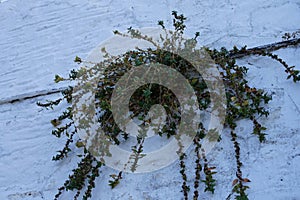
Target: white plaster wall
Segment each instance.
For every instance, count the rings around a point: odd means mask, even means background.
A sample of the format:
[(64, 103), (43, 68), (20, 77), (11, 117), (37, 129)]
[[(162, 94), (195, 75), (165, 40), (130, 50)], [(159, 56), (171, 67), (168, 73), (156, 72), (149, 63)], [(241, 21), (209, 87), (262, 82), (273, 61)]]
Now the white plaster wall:
[[(12, 97), (49, 89), (61, 87), (53, 82), (54, 74), (67, 75), (68, 71), (77, 66), (73, 62), (74, 56), (86, 57), (91, 49), (110, 36), (115, 29), (124, 30), (129, 27), (144, 27), (155, 26), (158, 20), (164, 20), (166, 24), (171, 24), (171, 11), (175, 10), (188, 16), (187, 27), (188, 35), (200, 30), (200, 43), (212, 47), (230, 46), (235, 45), (242, 46), (246, 44), (250, 47), (280, 41), (283, 33), (300, 29), (300, 0), (286, 0), (206, 1), (202, 0), (180, 1), (123, 1), (119, 0), (103, 1), (90, 0), (86, 1), (73, 0), (59, 1), (52, 0), (36, 1), (10, 0), (0, 2), (0, 102)], [(300, 106), (299, 85), (286, 80), (282, 67), (273, 61), (265, 58), (251, 57), (238, 61), (250, 68), (249, 78), (253, 85), (266, 88), (274, 93), (274, 101), (270, 104), (271, 113), (269, 121), (262, 119), (268, 128), (268, 143), (259, 145), (256, 137), (249, 134), (250, 128), (246, 122), (242, 122), (240, 128), (241, 135), (239, 139), (242, 145), (242, 160), (245, 165), (243, 169), (245, 175), (251, 179), (249, 194), (250, 199), (300, 199), (300, 146)], [(43, 110), (35, 105), (37, 100), (55, 99), (58, 94), (19, 102), (0, 105), (0, 199), (8, 200), (41, 199), (52, 199), (70, 172), (76, 165), (76, 152), (62, 162), (54, 162), (50, 159), (64, 143), (51, 135), (50, 119), (58, 115), (64, 106), (54, 110)], [(113, 190), (108, 187), (109, 174), (113, 173), (113, 169), (103, 168), (101, 177), (97, 179), (97, 186), (93, 193), (93, 200), (124, 199), (183, 199), (180, 192), (181, 182), (177, 162), (168, 167), (154, 173), (137, 175), (126, 174), (120, 185)], [(234, 153), (229, 137), (225, 131), (222, 141), (209, 156), (211, 163), (218, 167), (216, 195), (206, 194), (199, 199), (225, 199), (231, 190), (231, 183), (235, 176)], [(300, 67), (300, 51), (296, 47), (277, 52), (290, 64)], [(192, 185), (193, 166), (190, 161), (188, 173)], [(64, 194), (63, 199), (71, 199), (72, 194)]]

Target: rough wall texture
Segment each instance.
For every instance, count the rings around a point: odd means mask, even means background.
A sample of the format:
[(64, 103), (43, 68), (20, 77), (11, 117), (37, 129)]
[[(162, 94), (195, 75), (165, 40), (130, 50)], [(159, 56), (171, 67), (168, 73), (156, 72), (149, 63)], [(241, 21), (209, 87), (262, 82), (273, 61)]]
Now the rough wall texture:
[[(52, 0), (36, 1), (8, 0), (0, 3), (0, 91), (0, 100), (63, 86), (52, 83), (55, 74), (67, 75), (68, 71), (77, 66), (72, 62), (75, 56), (85, 57), (99, 43), (112, 35), (112, 29), (124, 30), (129, 27), (144, 27), (155, 26), (158, 20), (164, 20), (166, 24), (171, 24), (171, 11), (176, 10), (184, 14), (189, 18), (187, 22), (187, 32), (192, 35), (195, 31), (201, 31), (200, 44), (216, 47), (237, 45), (242, 47), (246, 44), (250, 47), (281, 40), (281, 35), (285, 32), (299, 30), (300, 14), (300, 0), (281, 0), (213, 1), (196, 0), (190, 1), (123, 1), (119, 0), (103, 1), (90, 0), (56, 1)], [(245, 166), (244, 173), (253, 181), (249, 194), (250, 199), (299, 199), (300, 178), (300, 109), (299, 86), (285, 80), (282, 67), (266, 58), (251, 57), (238, 61), (250, 68), (249, 78), (253, 85), (266, 88), (275, 94), (270, 106), (271, 112), (270, 119), (263, 121), (269, 129), (268, 143), (258, 144), (257, 138), (249, 134), (250, 127), (241, 121), (240, 132), (244, 134), (239, 138), (243, 147), (242, 153)], [(67, 159), (61, 162), (52, 162), (51, 157), (64, 143), (56, 139), (50, 134), (52, 128), (49, 120), (57, 115), (65, 107), (61, 106), (55, 110), (43, 110), (35, 105), (38, 100), (53, 99), (59, 95), (51, 95), (44, 98), (37, 98), (11, 104), (0, 104), (0, 199), (16, 200), (33, 199), (52, 199), (58, 187), (62, 184), (72, 168), (76, 166), (76, 153), (71, 154)], [(97, 180), (98, 185), (93, 194), (93, 199), (181, 199), (180, 186), (180, 175), (178, 171), (178, 164), (174, 163), (169, 167), (151, 174), (127, 175), (117, 189), (111, 190), (107, 184), (112, 169), (106, 168), (102, 170), (102, 177)], [(225, 132), (221, 143), (209, 157), (212, 163), (218, 167), (216, 194), (212, 196), (207, 194), (202, 199), (225, 199), (231, 189), (231, 182), (234, 178), (234, 162), (231, 162), (234, 157), (229, 135)], [(300, 50), (293, 48), (277, 52), (292, 65), (300, 66)], [(66, 194), (62, 199), (71, 199), (71, 195)], [(193, 166), (187, 171), (193, 175)]]

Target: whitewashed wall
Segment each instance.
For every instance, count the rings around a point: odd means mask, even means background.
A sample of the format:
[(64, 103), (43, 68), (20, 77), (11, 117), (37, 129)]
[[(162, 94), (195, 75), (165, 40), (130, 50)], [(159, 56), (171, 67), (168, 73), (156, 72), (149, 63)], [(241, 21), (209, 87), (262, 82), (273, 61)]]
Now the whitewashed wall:
[[(90, 0), (86, 1), (73, 0), (61, 1), (48, 0), (38, 1), (9, 0), (0, 2), (0, 102), (21, 95), (32, 94), (38, 91), (62, 87), (53, 83), (54, 74), (67, 75), (68, 71), (76, 66), (73, 62), (74, 56), (86, 57), (89, 51), (105, 39), (112, 36), (112, 31), (117, 29), (122, 31), (131, 26), (137, 28), (155, 26), (158, 20), (164, 20), (166, 24), (171, 24), (171, 11), (175, 10), (188, 16), (187, 31), (190, 35), (199, 30), (201, 34), (200, 43), (212, 47), (230, 46), (235, 45), (242, 46), (246, 44), (250, 47), (280, 41), (282, 33), (300, 29), (300, 0), (285, 0), (207, 1), (203, 0), (179, 1), (123, 1), (119, 0), (103, 1)], [(262, 119), (268, 128), (268, 143), (258, 144), (257, 138), (249, 134), (250, 128), (246, 122), (241, 123), (240, 132), (242, 133), (239, 139), (242, 145), (242, 160), (245, 165), (243, 169), (245, 175), (251, 179), (249, 194), (250, 199), (300, 199), (300, 95), (299, 97), (300, 85), (286, 80), (281, 66), (267, 58), (251, 57), (238, 61), (250, 68), (249, 78), (253, 85), (265, 88), (274, 93), (274, 101), (270, 104), (271, 113), (269, 121)], [(0, 105), (0, 199), (8, 200), (41, 199), (53, 199), (58, 187), (62, 185), (70, 172), (76, 165), (77, 158), (75, 152), (62, 162), (54, 162), (50, 159), (64, 143), (51, 135), (50, 119), (58, 115), (64, 105), (53, 111), (43, 110), (35, 105), (38, 100), (54, 99), (57, 95), (50, 96), (13, 103)], [(108, 168), (103, 168), (101, 177), (97, 179), (97, 187), (93, 193), (93, 200), (124, 199), (181, 199), (180, 187), (181, 181), (177, 162), (167, 168), (150, 174), (126, 175), (119, 186), (112, 190), (107, 185), (110, 173), (115, 172)], [(231, 183), (235, 175), (234, 154), (229, 135), (225, 132), (219, 145), (209, 156), (212, 163), (218, 167), (216, 195), (205, 194), (202, 199), (225, 199), (231, 190)], [(290, 64), (300, 67), (300, 50), (296, 48), (277, 51)], [(193, 166), (189, 165), (188, 173), (193, 175)], [(71, 194), (65, 194), (62, 199), (71, 199)]]

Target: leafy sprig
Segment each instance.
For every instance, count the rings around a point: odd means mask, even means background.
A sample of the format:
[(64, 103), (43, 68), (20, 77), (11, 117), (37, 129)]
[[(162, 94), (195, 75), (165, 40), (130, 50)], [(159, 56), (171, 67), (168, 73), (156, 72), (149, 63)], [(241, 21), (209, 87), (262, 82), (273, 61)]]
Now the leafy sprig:
[[(253, 125), (252, 134), (257, 135), (260, 142), (266, 141), (266, 127), (262, 126), (258, 120), (261, 116), (268, 117), (269, 111), (264, 107), (272, 99), (270, 95), (261, 89), (251, 87), (246, 79), (248, 68), (237, 65), (234, 55), (257, 55), (269, 57), (284, 66), (288, 79), (292, 78), (294, 82), (300, 81), (299, 71), (294, 66), (290, 66), (277, 55), (268, 51), (253, 49), (248, 50), (246, 46), (240, 49), (234, 47), (230, 51), (223, 47), (219, 50), (203, 48), (215, 62), (224, 82), (226, 92), (227, 110), (225, 121), (225, 125), (229, 130), (235, 153), (236, 165), (236, 178), (233, 182), (232, 192), (236, 194), (235, 198), (239, 200), (248, 200), (246, 190), (250, 187), (245, 184), (251, 181), (242, 176), (242, 165), (240, 152), (241, 148), (236, 130), (237, 122), (242, 119), (249, 119)], [(127, 34), (123, 34), (117, 31), (113, 33), (125, 37), (131, 37), (145, 40), (153, 44), (155, 48), (146, 50), (138, 49), (127, 52), (117, 57), (111, 56), (104, 50), (107, 68), (99, 82), (98, 90), (95, 96), (97, 109), (101, 109), (101, 114), (97, 120), (109, 139), (117, 145), (121, 143), (120, 134), (126, 141), (129, 135), (121, 131), (113, 119), (110, 104), (113, 87), (123, 75), (133, 68), (151, 62), (160, 63), (174, 68), (186, 78), (195, 91), (201, 111), (210, 107), (210, 94), (204, 81), (199, 73), (194, 69), (192, 65), (177, 55), (162, 50), (152, 38), (130, 27)], [(165, 107), (168, 115), (166, 124), (158, 133), (159, 135), (176, 136), (178, 125), (180, 121), (180, 106), (174, 94), (167, 88), (153, 84), (148, 84), (138, 89), (132, 97), (129, 106), (133, 117), (138, 117), (144, 124), (149, 123), (146, 114), (153, 104), (160, 103)], [(84, 148), (84, 152), (78, 156), (82, 158), (73, 172), (58, 191), (54, 199), (57, 200), (61, 195), (63, 191), (75, 190), (74, 200), (82, 195), (82, 199), (87, 200), (92, 196), (92, 190), (95, 186), (95, 180), (99, 175), (99, 169), (105, 164), (98, 161)], [(216, 172), (214, 167), (210, 167), (204, 151), (201, 147), (201, 140), (206, 134), (206, 130), (200, 122), (200, 129), (194, 140), (196, 159), (193, 200), (199, 199), (199, 184), (204, 183), (206, 192), (214, 193), (217, 182), (213, 176)], [(60, 160), (66, 157), (71, 150), (77, 130), (74, 124), (71, 106), (67, 108), (62, 114), (51, 122), (55, 128), (51, 133), (59, 138), (65, 133), (67, 139), (65, 145), (52, 160)], [(187, 18), (173, 10), (173, 16), (174, 38), (165, 37), (165, 41), (178, 40), (179, 44), (195, 47), (200, 33), (196, 32), (194, 38), (186, 40), (179, 40), (186, 29), (185, 21)], [(179, 169), (183, 182), (181, 187), (184, 199), (188, 199), (190, 189), (188, 185), (185, 160), (188, 156), (183, 152), (179, 152)], [(39, 102), (36, 104), (49, 110), (65, 101), (71, 105), (73, 88), (71, 86), (62, 92), (62, 98), (44, 103)], [(137, 137), (138, 144), (132, 148), (132, 171), (138, 167), (138, 160), (142, 157), (144, 138)], [(55, 82), (76, 80), (88, 72), (83, 68), (71, 71), (67, 79), (56, 75)], [(117, 175), (111, 175), (111, 179), (108, 184), (114, 189), (122, 178), (122, 171)], [(85, 147), (83, 141), (76, 141), (75, 146), (79, 148)], [(76, 56), (74, 61), (79, 64), (87, 62)], [(164, 21), (159, 21), (158, 25), (166, 32)], [(298, 36), (297, 34), (285, 35), (287, 39)], [(205, 179), (201, 180), (201, 171), (203, 171)], [(88, 63), (97, 66), (102, 63)], [(85, 194), (81, 193), (85, 188)]]

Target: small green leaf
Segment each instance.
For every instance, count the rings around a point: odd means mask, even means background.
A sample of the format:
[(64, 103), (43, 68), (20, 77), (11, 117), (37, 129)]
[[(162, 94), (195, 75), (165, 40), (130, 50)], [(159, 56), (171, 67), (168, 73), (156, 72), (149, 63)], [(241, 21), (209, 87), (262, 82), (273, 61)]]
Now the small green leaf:
[(74, 60), (74, 62), (78, 63), (78, 64), (82, 62), (81, 58), (77, 56), (76, 56)]
[(84, 143), (81, 141), (77, 141), (76, 143), (76, 147), (80, 148), (83, 147), (84, 147)]
[(56, 119), (52, 119), (54, 120), (51, 120), (51, 124), (55, 127), (56, 127), (61, 124), (61, 121)]
[(62, 81), (66, 80), (58, 75), (55, 75), (55, 80), (54, 78), (55, 83), (57, 83), (61, 81)]

